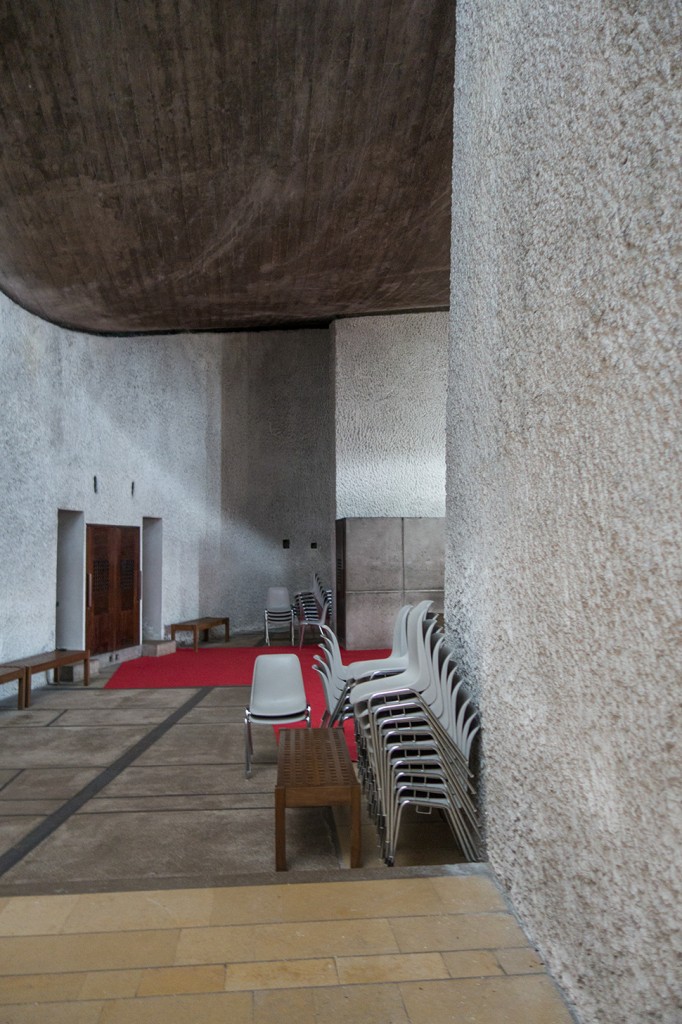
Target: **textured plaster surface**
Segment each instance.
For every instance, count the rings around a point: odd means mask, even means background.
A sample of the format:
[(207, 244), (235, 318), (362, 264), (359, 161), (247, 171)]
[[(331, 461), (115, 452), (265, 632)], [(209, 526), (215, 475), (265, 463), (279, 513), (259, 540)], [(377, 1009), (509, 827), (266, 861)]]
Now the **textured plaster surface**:
[(679, 230), (679, 95), (672, 84), (680, 48), (679, 7), (672, 2), (559, 5), (548, 0), (492, 0), (482, 6), (467, 0), (458, 4), (454, 148), (451, 349), (449, 378), (446, 615), (466, 675), (477, 690), (483, 713), (485, 800), (489, 858), (539, 948), (585, 1023), (670, 1024), (680, 1019), (679, 956), (680, 859), (679, 628), (679, 374), (673, 226)]
[[(229, 335), (226, 340), (223, 388), (223, 457), (224, 566), (233, 603), (234, 620), (242, 630), (262, 630), (266, 593), (269, 586), (288, 586), (292, 600), (297, 590), (311, 590), (313, 573), (317, 571), (328, 586), (332, 586), (332, 548), (334, 521), (334, 427), (330, 335), (326, 329)], [(289, 548), (282, 547), (286, 538)]]
[(29, 314), (0, 294), (0, 396), (0, 662), (51, 648), (55, 641), (57, 509), (82, 510), (86, 522), (141, 526), (144, 515), (164, 519), (163, 566), (164, 622), (222, 608), (225, 586), (214, 556), (220, 544), (220, 378), (222, 362), (222, 339), (216, 335), (133, 338), (95, 337), (63, 330)]
[[(50, 325), (0, 295), (0, 663), (54, 647), (58, 508), (83, 511), (85, 522), (142, 526), (143, 516), (163, 520), (162, 592), (164, 624), (202, 614), (229, 614), (236, 630), (260, 627), (265, 586), (279, 583), (309, 587), (314, 568), (330, 579), (333, 518), (333, 425), (329, 337), (326, 331), (231, 336), (204, 334), (115, 338), (84, 335)], [(282, 538), (291, 538), (291, 550), (282, 552)], [(5, 697), (15, 683), (0, 688)]]
[(443, 516), (445, 507), (445, 416), (448, 314), (444, 312), (344, 319), (336, 321), (333, 327), (335, 338), (336, 440), (336, 518), (363, 516)]

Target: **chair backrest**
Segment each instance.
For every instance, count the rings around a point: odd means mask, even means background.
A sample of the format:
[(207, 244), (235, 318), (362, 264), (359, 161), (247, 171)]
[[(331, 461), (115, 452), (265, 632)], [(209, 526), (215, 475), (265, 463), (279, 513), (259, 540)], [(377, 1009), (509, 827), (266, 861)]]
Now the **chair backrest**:
[(266, 610), (289, 610), (291, 606), (289, 592), (286, 587), (270, 587), (267, 592), (266, 605)]
[(296, 714), (305, 708), (307, 703), (300, 662), (297, 654), (279, 653), (259, 655), (255, 660), (249, 708), (253, 715), (273, 717)]

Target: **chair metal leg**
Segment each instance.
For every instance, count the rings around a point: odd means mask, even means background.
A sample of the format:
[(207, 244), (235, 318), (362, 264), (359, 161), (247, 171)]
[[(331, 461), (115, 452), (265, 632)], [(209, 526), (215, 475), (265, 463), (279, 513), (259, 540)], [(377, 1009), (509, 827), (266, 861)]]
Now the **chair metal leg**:
[(252, 774), (251, 761), (253, 752), (253, 748), (250, 721), (249, 712), (247, 708), (246, 710), (244, 722), (245, 730), (245, 777), (250, 779)]

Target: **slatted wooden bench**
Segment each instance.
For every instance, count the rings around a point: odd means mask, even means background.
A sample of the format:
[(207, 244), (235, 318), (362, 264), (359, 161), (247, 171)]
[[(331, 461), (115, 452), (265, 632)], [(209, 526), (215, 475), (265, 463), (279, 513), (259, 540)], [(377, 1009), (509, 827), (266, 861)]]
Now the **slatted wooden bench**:
[(28, 708), (31, 703), (31, 683), (33, 674), (54, 670), (54, 682), (59, 682), (59, 669), (82, 662), (84, 667), (83, 676), (83, 686), (89, 686), (89, 650), (62, 650), (58, 649), (26, 658), (16, 659), (16, 663), (25, 670), (25, 674), (23, 686), (23, 696), (20, 691), (19, 708)]
[(172, 624), (169, 627), (171, 640), (175, 640), (177, 632), (193, 632), (193, 643), (194, 651), (198, 652), (199, 634), (201, 631), (204, 642), (208, 642), (209, 634), (209, 630), (212, 628), (223, 626), (225, 631), (225, 642), (229, 641), (230, 635), (230, 621), (229, 617), (201, 617)]
[(22, 710), (23, 704), (23, 700), (25, 673), (23, 666), (15, 664), (2, 664), (0, 667), (0, 684), (16, 681), (18, 682), (18, 708)]
[(322, 728), (318, 729), (283, 729), (279, 736), (278, 771), (275, 792), (275, 848), (276, 870), (286, 870), (285, 810), (290, 807), (349, 805), (351, 810), (350, 868), (361, 867), (361, 790), (352, 765), (342, 730)]

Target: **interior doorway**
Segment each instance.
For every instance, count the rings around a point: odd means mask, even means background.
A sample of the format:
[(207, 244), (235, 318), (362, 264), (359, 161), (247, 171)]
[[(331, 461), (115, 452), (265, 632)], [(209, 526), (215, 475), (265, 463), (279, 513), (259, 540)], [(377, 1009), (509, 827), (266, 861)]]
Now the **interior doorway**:
[(138, 527), (112, 526), (88, 524), (86, 536), (86, 644), (92, 656), (138, 645), (140, 641), (140, 531)]
[(85, 524), (83, 512), (59, 509), (57, 529), (57, 574), (56, 597), (55, 644), (57, 648), (80, 650), (84, 648), (85, 626), (85, 590), (84, 586), (85, 564)]
[(143, 640), (158, 640), (164, 637), (162, 603), (162, 548), (163, 524), (160, 518), (144, 517), (142, 527), (142, 630)]

